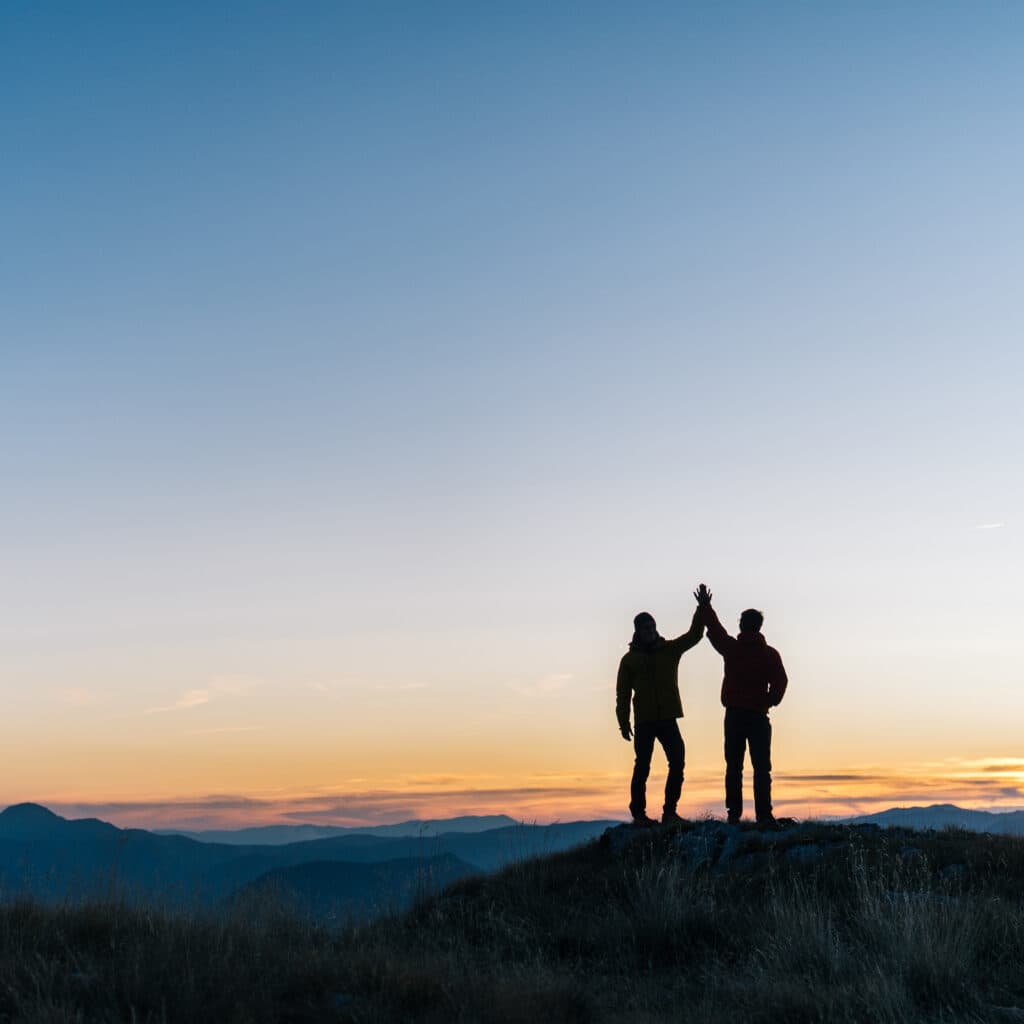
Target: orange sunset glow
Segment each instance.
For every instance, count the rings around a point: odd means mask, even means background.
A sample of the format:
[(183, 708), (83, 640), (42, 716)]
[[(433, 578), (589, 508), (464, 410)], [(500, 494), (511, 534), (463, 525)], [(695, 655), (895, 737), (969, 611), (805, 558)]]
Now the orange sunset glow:
[[(228, 828), (249, 825), (308, 823), (363, 827), (384, 821), (445, 818), (462, 814), (507, 814), (528, 823), (621, 817), (621, 773), (595, 773), (586, 775), (488, 776), (422, 776), (342, 779), (336, 786), (307, 791), (270, 789), (244, 797), (208, 796), (191, 799), (156, 792), (152, 797), (103, 801), (76, 795), (50, 801), (51, 807), (68, 816), (98, 816), (124, 827)], [(776, 772), (779, 813), (819, 817), (850, 816), (870, 813), (895, 805), (924, 805), (942, 801), (968, 808), (1018, 809), (1024, 776), (1024, 760), (981, 761), (907, 766), (897, 774), (869, 767), (819, 774), (804, 772)], [(688, 775), (683, 799), (692, 816), (717, 813), (721, 799), (721, 776), (710, 770)], [(657, 789), (662, 780), (655, 770), (650, 784)]]

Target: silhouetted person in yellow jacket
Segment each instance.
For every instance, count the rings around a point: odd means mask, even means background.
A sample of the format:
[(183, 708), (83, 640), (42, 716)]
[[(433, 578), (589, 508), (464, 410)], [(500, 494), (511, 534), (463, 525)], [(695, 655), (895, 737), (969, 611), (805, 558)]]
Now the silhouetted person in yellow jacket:
[(742, 781), (745, 753), (748, 744), (753, 769), (755, 812), (759, 827), (776, 828), (771, 799), (771, 746), (772, 730), (768, 710), (782, 702), (788, 680), (779, 652), (768, 645), (762, 633), (763, 614), (755, 609), (747, 609), (740, 616), (738, 637), (731, 637), (719, 621), (711, 605), (711, 594), (702, 583), (697, 591), (698, 611), (707, 630), (709, 641), (724, 658), (724, 675), (720, 699), (725, 708), (724, 741), (726, 766), (725, 785), (728, 822), (738, 823), (742, 815), (743, 804)]
[[(682, 820), (676, 812), (684, 777), (685, 748), (676, 720), (683, 716), (678, 685), (678, 664), (683, 653), (697, 644), (703, 636), (702, 610), (698, 608), (688, 632), (672, 640), (667, 640), (659, 635), (654, 618), (645, 611), (635, 616), (633, 638), (619, 665), (616, 690), (616, 715), (623, 738), (634, 742), (635, 761), (631, 784), (629, 809), (636, 825), (656, 825), (646, 814), (646, 787), (655, 740), (662, 744), (668, 763), (662, 822), (670, 823)], [(630, 729), (630, 700), (632, 696), (634, 729)]]

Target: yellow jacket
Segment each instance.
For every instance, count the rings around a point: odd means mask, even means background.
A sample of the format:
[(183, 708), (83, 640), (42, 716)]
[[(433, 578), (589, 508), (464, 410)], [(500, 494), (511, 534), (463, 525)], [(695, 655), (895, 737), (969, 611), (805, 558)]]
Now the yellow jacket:
[(672, 640), (665, 640), (648, 651), (634, 646), (622, 657), (618, 672), (616, 691), (616, 714), (620, 729), (629, 726), (629, 707), (631, 694), (636, 724), (683, 717), (683, 713), (678, 685), (678, 664), (683, 653), (697, 644), (703, 636), (704, 628), (699, 609), (695, 612), (689, 631)]

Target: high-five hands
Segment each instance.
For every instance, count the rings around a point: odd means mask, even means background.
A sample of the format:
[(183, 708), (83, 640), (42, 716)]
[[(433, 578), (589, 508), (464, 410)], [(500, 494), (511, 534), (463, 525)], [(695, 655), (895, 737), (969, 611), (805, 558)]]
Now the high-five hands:
[(712, 595), (704, 583), (701, 583), (698, 588), (693, 594), (699, 607), (708, 607), (711, 603)]

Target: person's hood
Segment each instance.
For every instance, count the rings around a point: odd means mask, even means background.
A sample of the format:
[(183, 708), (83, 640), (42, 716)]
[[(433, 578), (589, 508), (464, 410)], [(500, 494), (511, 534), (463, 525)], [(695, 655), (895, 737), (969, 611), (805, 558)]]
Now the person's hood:
[(648, 653), (664, 645), (666, 641), (664, 637), (658, 633), (655, 640), (649, 643), (643, 643), (638, 640), (636, 631), (628, 647), (632, 651), (638, 651), (642, 653)]

